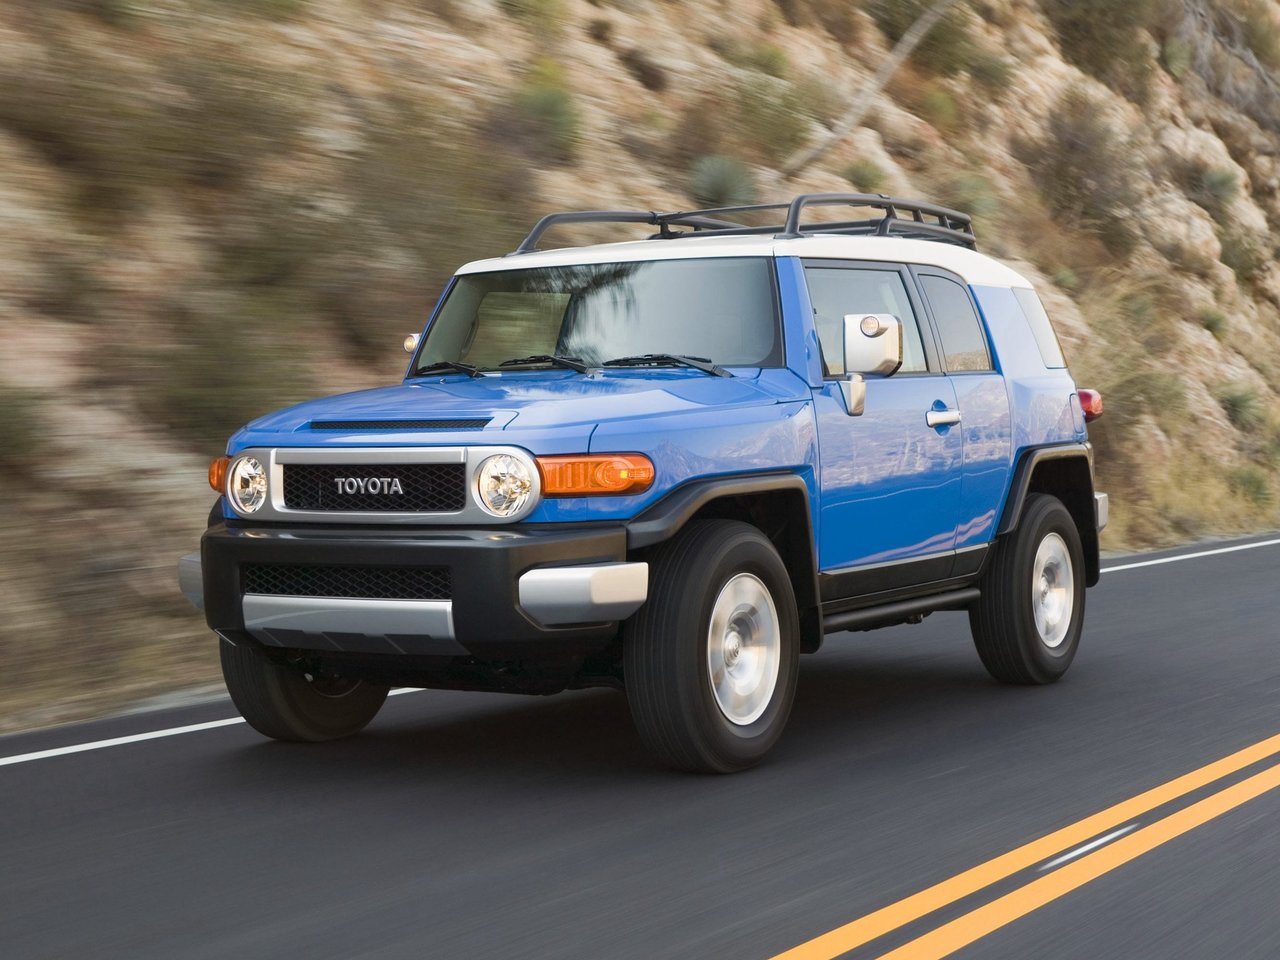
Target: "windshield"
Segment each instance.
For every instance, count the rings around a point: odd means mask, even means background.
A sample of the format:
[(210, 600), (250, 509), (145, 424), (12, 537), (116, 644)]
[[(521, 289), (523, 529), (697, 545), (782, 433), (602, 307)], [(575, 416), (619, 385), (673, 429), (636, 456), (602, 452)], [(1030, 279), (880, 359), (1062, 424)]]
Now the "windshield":
[(462, 275), (458, 278), (431, 327), (417, 361), (417, 370), (444, 361), (461, 362), (492, 370), (505, 361), (539, 355), (557, 355), (577, 358), (594, 367), (618, 358), (654, 353), (689, 355), (732, 366), (779, 366), (782, 357), (770, 258), (715, 258), (565, 266)]

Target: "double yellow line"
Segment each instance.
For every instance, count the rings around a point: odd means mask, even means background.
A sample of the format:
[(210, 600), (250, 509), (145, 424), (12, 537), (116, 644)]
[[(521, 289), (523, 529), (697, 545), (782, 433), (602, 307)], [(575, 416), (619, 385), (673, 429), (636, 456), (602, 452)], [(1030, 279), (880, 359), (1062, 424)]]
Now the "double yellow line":
[[(771, 960), (830, 960), (983, 889), (1206, 786), (1280, 753), (1280, 735), (1276, 735), (1115, 805), (777, 955)], [(1189, 805), (1022, 886), (883, 955), (881, 960), (927, 960), (944, 957), (1145, 853), (1279, 786), (1279, 763)]]

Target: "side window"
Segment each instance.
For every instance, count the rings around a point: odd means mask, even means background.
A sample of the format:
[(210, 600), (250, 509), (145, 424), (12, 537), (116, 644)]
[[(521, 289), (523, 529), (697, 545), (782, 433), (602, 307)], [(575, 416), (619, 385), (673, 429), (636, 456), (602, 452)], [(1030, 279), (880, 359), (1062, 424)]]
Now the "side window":
[(1036, 341), (1046, 368), (1065, 368), (1067, 365), (1062, 348), (1042, 303), (1035, 291), (1028, 288), (1014, 288), (1013, 293), (1020, 305)]
[(885, 313), (895, 315), (903, 325), (904, 360), (901, 372), (926, 372), (927, 364), (918, 323), (901, 274), (895, 270), (883, 270), (811, 266), (806, 268), (806, 278), (815, 315), (815, 321), (823, 355), (825, 373), (829, 376), (844, 374), (841, 329), (844, 315), (854, 313)]
[(921, 275), (920, 281), (933, 313), (945, 356), (947, 369), (951, 372), (964, 371), (990, 371), (992, 367), (983, 328), (964, 287), (952, 280), (934, 275)]

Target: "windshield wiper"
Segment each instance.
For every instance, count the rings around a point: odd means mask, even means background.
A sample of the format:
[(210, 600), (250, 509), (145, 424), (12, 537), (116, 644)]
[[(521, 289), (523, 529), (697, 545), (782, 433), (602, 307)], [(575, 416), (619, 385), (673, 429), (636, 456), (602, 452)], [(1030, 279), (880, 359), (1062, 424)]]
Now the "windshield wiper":
[(482, 376), (477, 366), (457, 361), (441, 360), (416, 369), (416, 375), (426, 375), (434, 372), (449, 371), (463, 373), (473, 378)]
[(503, 361), (497, 366), (506, 367), (546, 363), (564, 367), (585, 374), (590, 372), (591, 368), (579, 358), (560, 355), (542, 354), (519, 358), (515, 358)]
[(707, 358), (684, 355), (677, 355), (656, 353), (617, 358), (605, 361), (603, 366), (658, 366), (662, 365), (686, 367), (699, 370), (708, 374), (721, 377), (730, 377), (734, 375)]

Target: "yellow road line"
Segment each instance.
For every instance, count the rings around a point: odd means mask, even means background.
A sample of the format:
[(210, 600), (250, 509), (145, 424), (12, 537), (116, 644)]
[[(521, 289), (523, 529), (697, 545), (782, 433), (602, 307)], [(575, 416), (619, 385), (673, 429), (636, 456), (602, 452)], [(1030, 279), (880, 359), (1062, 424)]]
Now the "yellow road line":
[(1280, 735), (1276, 735), (1154, 788), (968, 870), (895, 903), (880, 909), (775, 956), (772, 960), (829, 960), (965, 897), (1046, 859), (1233, 773), (1280, 753)]
[(1089, 855), (1025, 885), (882, 956), (879, 960), (935, 960), (946, 956), (1093, 880), (1247, 802), (1280, 786), (1280, 768), (1279, 764), (1176, 812)]

